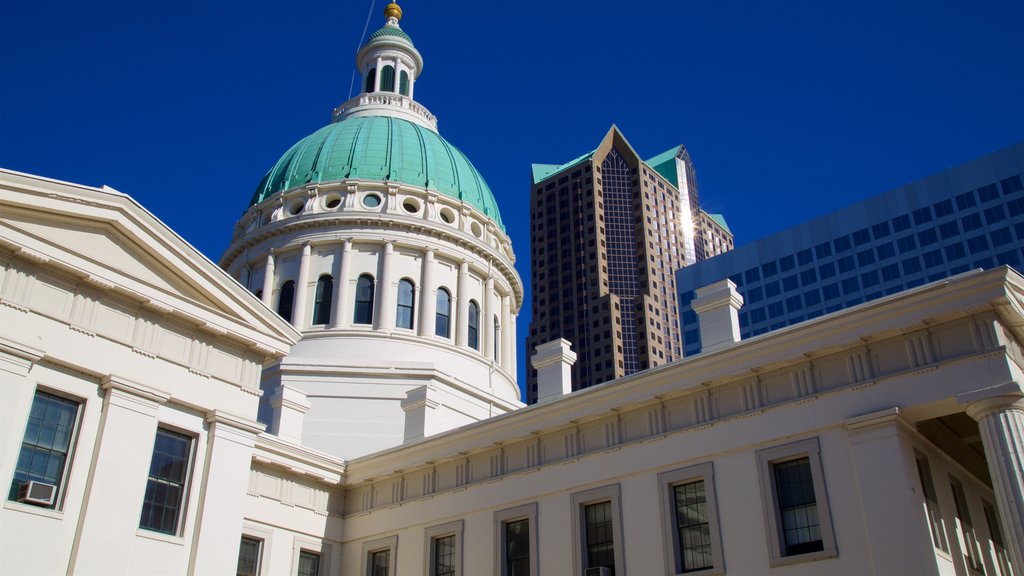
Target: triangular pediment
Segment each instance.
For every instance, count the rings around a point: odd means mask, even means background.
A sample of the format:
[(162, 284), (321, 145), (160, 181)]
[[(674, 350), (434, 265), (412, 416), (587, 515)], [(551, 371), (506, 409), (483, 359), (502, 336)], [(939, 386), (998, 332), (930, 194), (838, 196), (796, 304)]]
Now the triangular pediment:
[(0, 245), (60, 274), (85, 279), (95, 286), (108, 286), (125, 296), (204, 326), (215, 333), (246, 341), (260, 349), (286, 351), (299, 334), (227, 274), (126, 195), (110, 189), (97, 189), (0, 170)]
[(228, 313), (222, 302), (208, 298), (164, 263), (155, 259), (116, 230), (108, 223), (69, 220), (44, 214), (13, 213), (0, 216), (0, 222), (14, 230), (49, 246), (53, 250), (63, 251), (108, 272), (134, 278), (160, 292), (191, 300)]

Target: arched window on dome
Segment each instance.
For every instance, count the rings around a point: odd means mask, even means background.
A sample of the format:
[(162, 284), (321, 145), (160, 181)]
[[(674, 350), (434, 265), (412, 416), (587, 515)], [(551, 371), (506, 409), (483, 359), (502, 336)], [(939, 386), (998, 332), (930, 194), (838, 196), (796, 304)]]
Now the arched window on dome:
[(400, 328), (412, 329), (414, 324), (414, 282), (404, 277), (399, 283), (398, 288), (396, 326)]
[(292, 319), (295, 291), (295, 285), (294, 281), (289, 280), (282, 285), (279, 291), (279, 296), (277, 312), (285, 321), (290, 323)]
[(451, 297), (450, 292), (445, 288), (442, 287), (437, 290), (435, 316), (435, 334), (445, 338), (450, 338)]
[(316, 286), (312, 322), (313, 325), (327, 325), (330, 321), (332, 308), (333, 292), (333, 277), (329, 275), (322, 275), (318, 280)]
[(380, 87), (381, 91), (385, 91), (394, 92), (395, 86), (395, 68), (391, 65), (386, 65), (382, 70)]
[(374, 292), (374, 278), (369, 275), (365, 274), (360, 276), (357, 281), (355, 297), (354, 324), (372, 324), (373, 320)]
[(365, 93), (371, 93), (375, 91), (376, 73), (376, 68), (371, 68), (367, 74), (366, 79)]
[(479, 322), (480, 324), (479, 306), (475, 301), (471, 300), (469, 304), (468, 317), (468, 346), (476, 350), (479, 350)]
[(403, 70), (400, 73), (399, 91), (401, 95), (405, 96), (409, 96), (409, 75), (407, 71)]

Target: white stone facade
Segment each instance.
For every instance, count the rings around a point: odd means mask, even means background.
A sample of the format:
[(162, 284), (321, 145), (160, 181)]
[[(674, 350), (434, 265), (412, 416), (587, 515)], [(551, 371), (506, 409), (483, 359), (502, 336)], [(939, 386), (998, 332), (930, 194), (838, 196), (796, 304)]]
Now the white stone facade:
[[(0, 174), (0, 368), (0, 416), (5, 424), (0, 473), (7, 483), (15, 477), (34, 398), (41, 393), (71, 401), (77, 408), (54, 507), (5, 500), (0, 516), (0, 572), (7, 574), (225, 574), (237, 569), (241, 538), (257, 545), (260, 574), (297, 574), (315, 554), (319, 575), (366, 574), (372, 554), (387, 551), (390, 574), (432, 574), (440, 541), (450, 546), (455, 574), (505, 574), (504, 526), (522, 519), (528, 528), (527, 563), (535, 574), (583, 574), (588, 562), (584, 511), (595, 505), (609, 514), (615, 575), (678, 574), (674, 489), (704, 483), (708, 567), (701, 574), (959, 575), (1020, 573), (1022, 494), (1021, 403), (1024, 279), (1004, 267), (931, 284), (547, 402), (346, 461), (295, 442), (315, 404), (305, 391), (285, 386), (274, 403), (281, 412), (274, 435), (257, 422), (260, 366), (289, 368), (286, 351), (301, 335), (124, 195), (6, 172)], [(176, 525), (167, 533), (144, 527), (157, 431), (179, 434), (190, 444)], [(819, 528), (812, 550), (787, 551), (776, 483), (781, 464), (804, 466)], [(430, 406), (430, 386), (398, 404)]]

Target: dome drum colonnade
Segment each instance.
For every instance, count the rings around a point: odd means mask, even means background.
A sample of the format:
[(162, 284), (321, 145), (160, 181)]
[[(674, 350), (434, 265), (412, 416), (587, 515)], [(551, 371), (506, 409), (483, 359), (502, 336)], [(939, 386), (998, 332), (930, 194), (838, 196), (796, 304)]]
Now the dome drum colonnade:
[[(225, 256), (226, 260), (237, 254), (227, 268), (241, 283), (258, 294), (269, 308), (280, 310), (282, 285), (290, 281), (297, 286), (289, 319), (296, 329), (307, 332), (360, 329), (411, 334), (472, 350), (510, 375), (515, 371), (515, 311), (522, 305), (522, 295), (511, 260), (498, 246), (508, 246), (508, 239), (492, 225), (485, 228), (481, 238), (442, 222), (424, 222), (417, 215), (389, 216), (385, 238), (375, 220), (379, 215), (357, 206), (351, 214), (344, 211), (350, 202), (343, 201), (335, 210), (302, 214), (242, 235)], [(360, 276), (374, 278), (372, 323), (365, 326), (354, 321), (356, 285)], [(396, 321), (398, 283), (407, 278), (415, 288), (412, 328), (399, 326)], [(453, 328), (448, 336), (435, 334), (435, 307), (439, 288), (451, 294)], [(329, 296), (330, 316), (324, 321), (315, 321), (316, 284), (322, 276), (330, 276), (333, 291)], [(480, 310), (479, 336), (475, 344), (469, 340), (469, 303), (476, 302)], [(470, 209), (464, 209), (463, 221), (475, 223)], [(398, 187), (391, 187), (388, 198), (399, 198)], [(357, 197), (354, 183), (347, 198)], [(434, 270), (440, 267), (453, 272), (445, 275)], [(493, 346), (496, 333), (499, 346)], [(428, 207), (436, 201), (427, 200)]]

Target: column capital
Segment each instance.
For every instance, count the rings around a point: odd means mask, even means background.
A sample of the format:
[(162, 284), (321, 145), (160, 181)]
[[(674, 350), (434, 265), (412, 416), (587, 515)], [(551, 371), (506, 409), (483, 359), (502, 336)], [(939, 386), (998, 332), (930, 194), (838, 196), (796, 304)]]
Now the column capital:
[(974, 402), (968, 405), (965, 410), (968, 415), (975, 420), (980, 420), (986, 416), (996, 412), (1017, 411), (1024, 414), (1024, 396), (1008, 394), (981, 399)]

